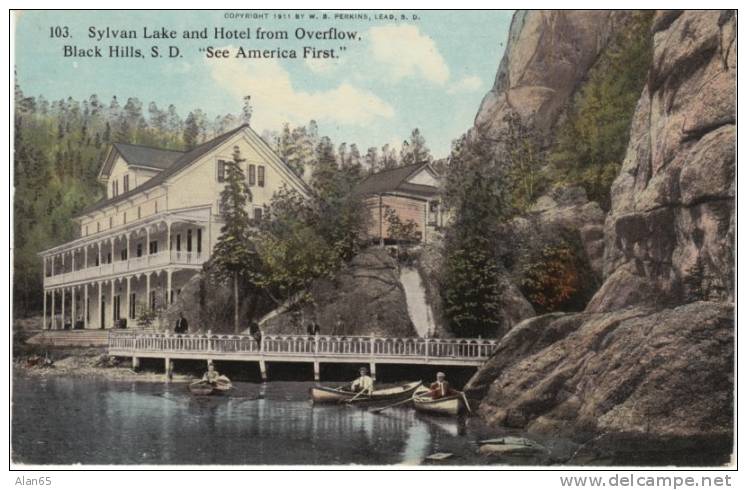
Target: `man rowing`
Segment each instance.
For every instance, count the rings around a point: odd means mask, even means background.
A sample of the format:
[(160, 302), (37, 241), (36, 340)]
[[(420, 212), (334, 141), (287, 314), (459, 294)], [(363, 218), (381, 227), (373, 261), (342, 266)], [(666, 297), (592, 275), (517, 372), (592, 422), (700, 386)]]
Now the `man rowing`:
[(436, 375), (436, 381), (430, 385), (429, 390), (425, 395), (434, 399), (439, 399), (444, 397), (458, 394), (458, 392), (452, 388), (449, 383), (445, 379), (445, 374), (442, 372), (438, 372)]
[(204, 374), (202, 380), (210, 383), (211, 384), (216, 384), (220, 374), (216, 371), (212, 362), (208, 362), (208, 370)]
[(360, 367), (359, 372), (360, 376), (355, 380), (351, 384), (351, 390), (361, 393), (370, 394), (373, 390), (373, 379), (368, 375), (368, 371), (366, 367)]

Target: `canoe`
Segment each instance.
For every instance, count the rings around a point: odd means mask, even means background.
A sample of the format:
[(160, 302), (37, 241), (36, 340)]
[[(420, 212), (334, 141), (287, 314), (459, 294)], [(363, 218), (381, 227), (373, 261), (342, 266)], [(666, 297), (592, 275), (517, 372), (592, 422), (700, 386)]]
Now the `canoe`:
[(188, 386), (189, 391), (194, 395), (201, 396), (215, 395), (222, 394), (232, 389), (232, 384), (229, 378), (222, 375), (217, 378), (217, 380), (214, 384), (204, 380), (198, 380), (191, 383)]
[(191, 383), (188, 386), (189, 391), (194, 395), (201, 396), (207, 396), (212, 394), (215, 390), (215, 386), (206, 381), (199, 380)]
[(457, 416), (464, 408), (463, 396), (460, 392), (459, 394), (444, 397), (436, 399), (428, 396), (413, 396), (413, 402), (415, 409), (419, 412), (436, 415)]
[(369, 395), (361, 395), (356, 397), (357, 392), (347, 389), (318, 386), (313, 387), (309, 389), (311, 400), (315, 403), (337, 403), (351, 401), (354, 403), (361, 402), (391, 402), (410, 398), (417, 388), (421, 386), (422, 381), (417, 381), (393, 387), (375, 390)]

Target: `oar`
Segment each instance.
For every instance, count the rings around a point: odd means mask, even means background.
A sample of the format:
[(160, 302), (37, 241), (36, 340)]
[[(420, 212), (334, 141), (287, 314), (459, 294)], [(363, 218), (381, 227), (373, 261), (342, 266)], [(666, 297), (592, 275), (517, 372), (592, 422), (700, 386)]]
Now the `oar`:
[(466, 396), (464, 392), (460, 392), (465, 403), (467, 409), (470, 414), (472, 413), (472, 411)]
[(345, 401), (345, 403), (349, 404), (353, 402), (355, 400), (361, 395), (365, 392), (368, 391), (364, 388), (353, 397), (352, 399)]
[(369, 412), (374, 413), (379, 413), (383, 411), (384, 410), (397, 406), (407, 403), (413, 400), (413, 397), (411, 397), (406, 399), (384, 407), (377, 408), (370, 410), (369, 411)]

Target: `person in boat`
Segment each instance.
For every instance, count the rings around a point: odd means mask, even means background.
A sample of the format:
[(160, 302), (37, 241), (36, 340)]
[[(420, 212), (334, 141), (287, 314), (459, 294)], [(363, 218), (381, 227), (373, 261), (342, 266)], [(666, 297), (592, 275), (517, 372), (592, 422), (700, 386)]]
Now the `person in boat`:
[(458, 394), (458, 392), (452, 388), (448, 382), (445, 378), (445, 373), (439, 371), (436, 375), (436, 381), (430, 385), (429, 390), (425, 395), (434, 399), (439, 399), (444, 397)]
[(373, 391), (373, 379), (368, 375), (368, 371), (366, 367), (361, 367), (359, 371), (360, 376), (355, 380), (351, 384), (351, 390), (358, 392), (364, 391), (369, 394)]
[(208, 365), (208, 370), (204, 374), (202, 380), (214, 384), (216, 383), (220, 375), (215, 369), (214, 365), (211, 361)]
[(188, 323), (182, 312), (180, 312), (176, 324), (174, 331), (177, 334), (184, 334), (188, 332)]

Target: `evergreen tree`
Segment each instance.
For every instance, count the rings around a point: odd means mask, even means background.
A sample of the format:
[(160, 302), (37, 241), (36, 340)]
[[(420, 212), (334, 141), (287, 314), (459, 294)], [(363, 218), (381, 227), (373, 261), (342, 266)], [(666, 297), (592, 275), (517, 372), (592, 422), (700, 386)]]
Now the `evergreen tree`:
[(442, 295), (445, 313), (455, 334), (460, 336), (499, 335), (502, 322), (502, 286), (500, 281), (502, 266), (496, 252), (496, 245), (500, 240), (497, 225), (510, 215), (510, 209), (506, 204), (508, 195), (504, 166), (498, 163), (488, 141), (482, 140), (469, 142), (463, 137), (454, 144), (447, 174), (445, 194), (447, 203), (454, 213), (454, 220), (446, 234)]
[(183, 137), (184, 143), (188, 150), (193, 148), (197, 146), (200, 131), (197, 120), (194, 113), (190, 112), (184, 124)]
[(409, 140), (405, 140), (401, 149), (400, 160), (401, 165), (419, 164), (432, 162), (432, 157), (429, 150), (426, 145), (425, 139), (418, 128), (412, 130)]
[(224, 223), (213, 253), (213, 262), (220, 275), (232, 281), (234, 296), (234, 332), (239, 334), (239, 280), (247, 280), (252, 274), (252, 265), (256, 259), (256, 255), (251, 245), (251, 223), (247, 208), (248, 203), (251, 202), (251, 195), (241, 165), (245, 160), (241, 157), (239, 147), (234, 147), (233, 160), (226, 163), (225, 172), (225, 184), (220, 196), (220, 212)]

